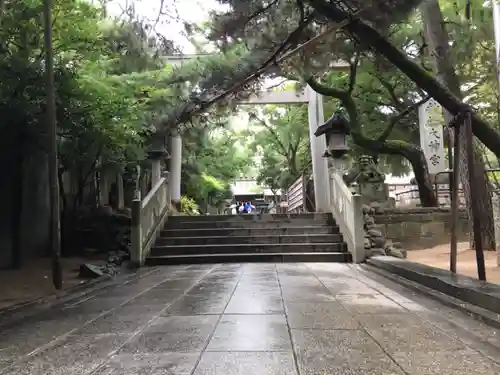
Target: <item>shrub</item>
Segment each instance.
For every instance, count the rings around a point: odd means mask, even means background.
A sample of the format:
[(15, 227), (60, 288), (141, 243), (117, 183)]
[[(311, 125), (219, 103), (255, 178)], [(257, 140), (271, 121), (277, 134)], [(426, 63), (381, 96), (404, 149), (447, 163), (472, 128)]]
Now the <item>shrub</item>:
[(184, 195), (183, 194), (180, 198), (180, 211), (189, 215), (199, 215), (198, 209), (198, 205), (196, 204), (195, 200), (191, 198)]

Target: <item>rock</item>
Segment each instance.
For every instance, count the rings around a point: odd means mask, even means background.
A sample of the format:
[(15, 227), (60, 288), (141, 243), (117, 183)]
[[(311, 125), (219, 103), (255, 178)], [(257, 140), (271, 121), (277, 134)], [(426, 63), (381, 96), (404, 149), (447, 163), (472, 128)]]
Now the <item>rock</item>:
[(365, 203), (362, 207), (362, 210), (364, 214), (369, 214), (371, 211), (371, 207), (369, 205), (365, 205)]
[(392, 243), (392, 246), (397, 249), (402, 249), (403, 247), (401, 243), (399, 242), (396, 242)]
[(119, 251), (112, 251), (108, 253), (108, 257), (107, 262), (108, 264), (112, 264), (116, 266), (120, 266), (123, 262), (123, 261), (131, 259), (130, 258), (130, 253), (122, 250), (117, 250)]
[(370, 239), (365, 237), (364, 242), (364, 248), (366, 249), (370, 249), (371, 247), (371, 243)]
[(380, 248), (384, 248), (386, 241), (383, 237), (374, 237), (370, 239), (372, 247)]
[(379, 237), (383, 237), (382, 233), (381, 232), (381, 231), (375, 229), (371, 229), (367, 231), (367, 232), (370, 237), (370, 238)]
[(84, 264), (80, 265), (79, 273), (79, 277), (81, 278), (92, 279), (100, 277), (105, 275), (106, 273), (104, 270), (105, 267), (91, 264)]
[(373, 217), (368, 215), (365, 216), (368, 216), (364, 218), (364, 223), (367, 225), (371, 225), (375, 224), (375, 221)]
[(374, 229), (377, 229), (377, 225), (375, 224), (365, 224), (364, 226), (366, 231)]
[(366, 255), (368, 258), (373, 256), (382, 255), (386, 255), (384, 249), (380, 248), (371, 248), (366, 251)]
[(393, 247), (392, 247), (387, 251), (387, 255), (395, 257), (402, 259), (406, 259), (407, 258), (407, 254), (406, 250), (402, 249), (397, 249)]
[(108, 263), (103, 268), (103, 273), (110, 276), (115, 276), (117, 273), (118, 275), (118, 270), (116, 266), (114, 264)]
[(119, 266), (123, 263), (124, 259), (121, 257), (117, 255), (110, 255), (108, 258), (107, 263), (110, 264), (114, 265)]
[(381, 212), (382, 210), (382, 205), (380, 203), (376, 202), (372, 202), (371, 204), (372, 212), (377, 213), (377, 212)]

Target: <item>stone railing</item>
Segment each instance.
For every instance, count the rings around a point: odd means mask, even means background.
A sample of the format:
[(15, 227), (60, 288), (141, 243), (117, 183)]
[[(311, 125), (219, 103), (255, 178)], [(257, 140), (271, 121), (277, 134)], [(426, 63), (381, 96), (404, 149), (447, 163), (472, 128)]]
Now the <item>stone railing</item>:
[(131, 263), (138, 266), (142, 265), (167, 218), (170, 207), (170, 201), (167, 177), (164, 176), (156, 183), (144, 199), (134, 199), (132, 203), (132, 217), (131, 240)]
[(342, 177), (339, 173), (330, 170), (331, 186), (330, 203), (333, 216), (335, 220), (352, 255), (354, 263), (360, 263), (365, 260), (364, 239), (364, 227), (362, 205), (362, 199), (361, 195), (353, 194), (344, 182)]

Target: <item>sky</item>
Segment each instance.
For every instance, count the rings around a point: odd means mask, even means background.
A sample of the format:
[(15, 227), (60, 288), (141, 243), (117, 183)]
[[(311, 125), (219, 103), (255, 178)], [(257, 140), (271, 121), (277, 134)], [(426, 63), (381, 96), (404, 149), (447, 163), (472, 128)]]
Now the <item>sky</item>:
[[(215, 0), (164, 0), (163, 10), (167, 9), (168, 16), (162, 16), (156, 27), (156, 31), (169, 39), (174, 40), (180, 47), (183, 53), (188, 54), (195, 53), (195, 49), (183, 34), (184, 28), (182, 20), (194, 23), (199, 23), (208, 20), (208, 14), (210, 10), (222, 10), (226, 9)], [(162, 0), (111, 0), (108, 4), (107, 9), (110, 14), (120, 15), (122, 10), (135, 3), (135, 8), (138, 16), (146, 18), (154, 23), (158, 16), (159, 12), (159, 8)]]

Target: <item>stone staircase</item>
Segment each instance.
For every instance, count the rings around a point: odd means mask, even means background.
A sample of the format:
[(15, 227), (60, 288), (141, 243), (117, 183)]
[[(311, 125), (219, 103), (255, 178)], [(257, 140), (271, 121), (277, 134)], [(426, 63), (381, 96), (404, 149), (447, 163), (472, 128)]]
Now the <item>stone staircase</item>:
[(290, 215), (282, 214), (190, 216), (171, 216), (146, 259), (146, 265), (214, 263), (273, 262), (352, 262), (352, 257), (331, 214), (311, 213)]

